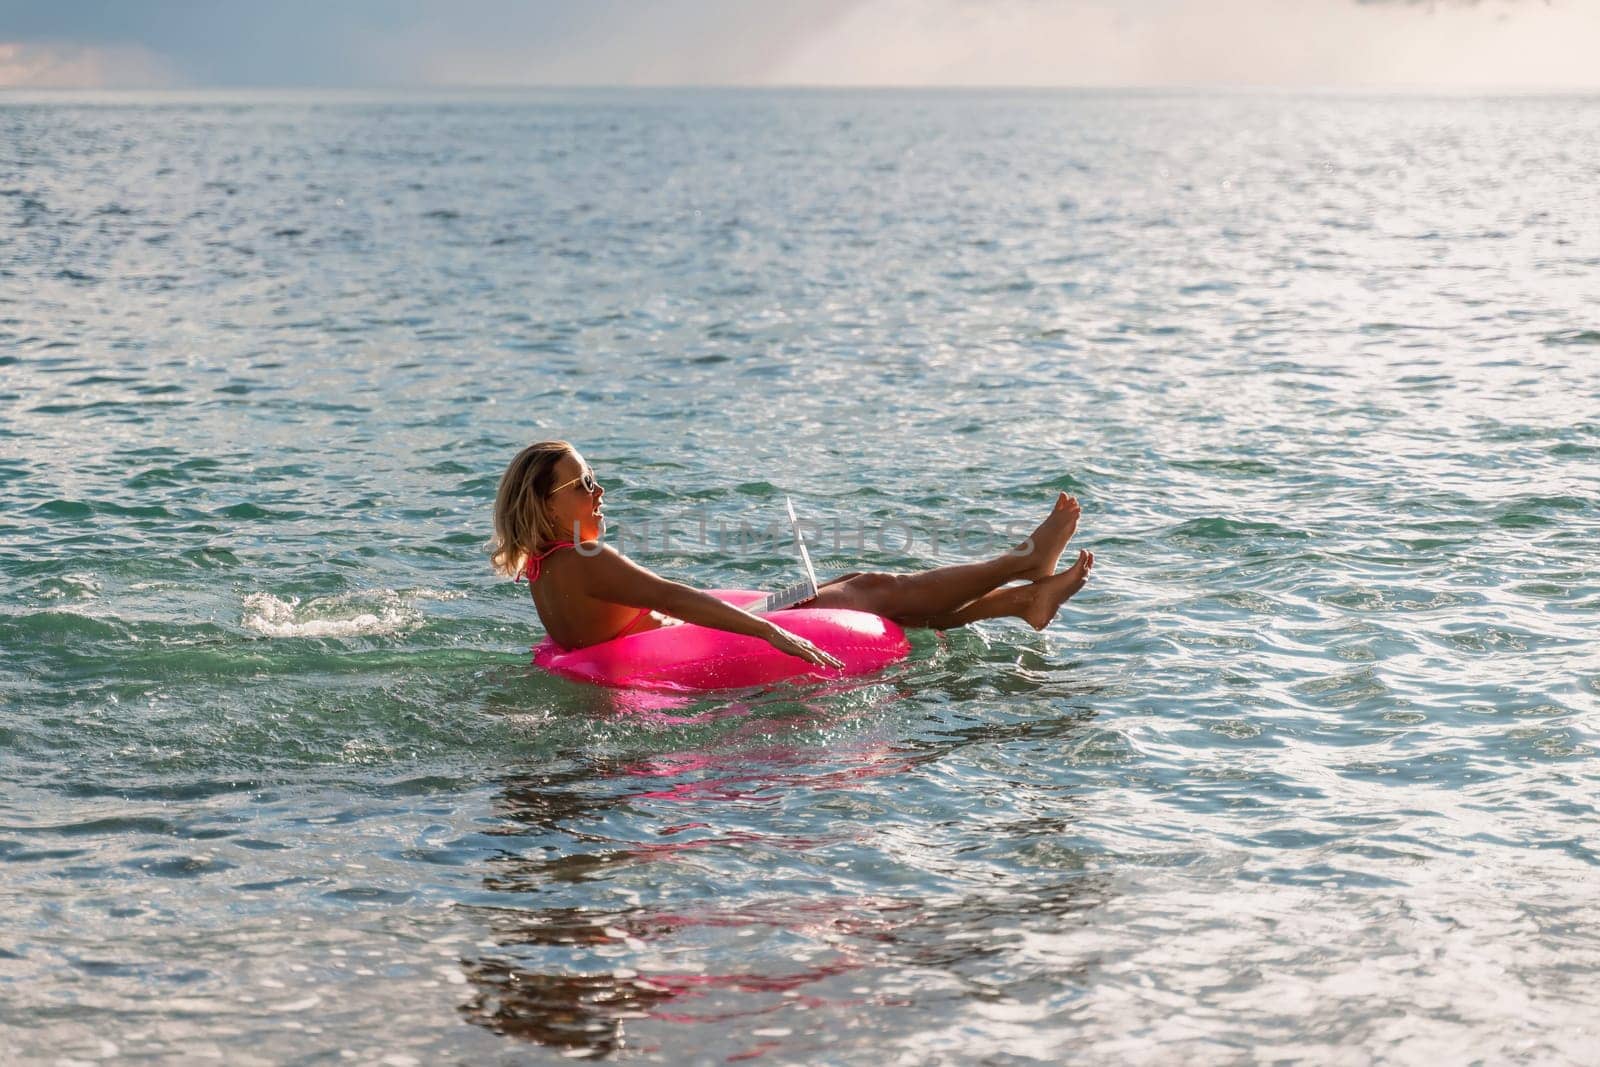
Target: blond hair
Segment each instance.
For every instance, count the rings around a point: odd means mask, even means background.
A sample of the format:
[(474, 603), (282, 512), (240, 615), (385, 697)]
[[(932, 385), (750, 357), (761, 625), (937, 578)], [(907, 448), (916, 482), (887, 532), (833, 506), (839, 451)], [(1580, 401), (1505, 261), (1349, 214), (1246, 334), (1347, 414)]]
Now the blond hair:
[(535, 443), (523, 449), (510, 463), (500, 481), (493, 512), (494, 535), (488, 546), (492, 564), (497, 572), (514, 577), (522, 572), (529, 557), (560, 537), (546, 504), (549, 492), (554, 486), (555, 468), (561, 459), (576, 452), (572, 445), (562, 439)]

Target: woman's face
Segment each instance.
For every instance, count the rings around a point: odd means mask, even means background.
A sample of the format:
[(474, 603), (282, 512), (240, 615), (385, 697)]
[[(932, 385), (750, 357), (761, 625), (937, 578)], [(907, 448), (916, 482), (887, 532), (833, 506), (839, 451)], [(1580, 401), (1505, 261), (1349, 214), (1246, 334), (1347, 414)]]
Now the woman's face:
[[(592, 473), (580, 453), (572, 452), (557, 462), (552, 485), (556, 487), (547, 499), (546, 505), (555, 523), (558, 538), (590, 541), (599, 539), (606, 527), (602, 513), (604, 490), (593, 479)], [(586, 482), (595, 488), (586, 488)]]

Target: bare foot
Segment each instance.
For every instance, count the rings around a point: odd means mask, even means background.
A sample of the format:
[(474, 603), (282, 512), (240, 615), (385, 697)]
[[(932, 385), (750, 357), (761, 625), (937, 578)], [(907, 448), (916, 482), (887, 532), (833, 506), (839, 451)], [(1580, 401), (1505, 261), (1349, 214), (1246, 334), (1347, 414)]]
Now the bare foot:
[(1060, 556), (1077, 527), (1082, 508), (1076, 499), (1062, 492), (1058, 496), (1051, 514), (1039, 525), (1030, 537), (1014, 550), (1020, 556), (1017, 576), (1031, 580), (1045, 579), (1053, 576)]
[(1036, 630), (1042, 630), (1048, 626), (1064, 603), (1084, 587), (1093, 565), (1094, 557), (1088, 550), (1080, 550), (1077, 561), (1067, 570), (1016, 588), (1028, 597), (1020, 616)]

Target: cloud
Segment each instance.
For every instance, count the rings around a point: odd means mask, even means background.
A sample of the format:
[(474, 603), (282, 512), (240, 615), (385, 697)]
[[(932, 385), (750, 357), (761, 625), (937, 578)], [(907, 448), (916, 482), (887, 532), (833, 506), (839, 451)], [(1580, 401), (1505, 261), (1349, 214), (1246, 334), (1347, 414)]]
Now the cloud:
[[(743, 0), (499, 0), (273, 0), (269, 4), (235, 0), (51, 0), (0, 0), (0, 40), (52, 50), (136, 49), (160, 58), (180, 81), (199, 86), (365, 86), (605, 84), (746, 84), (760, 81), (799, 38), (822, 29), (860, 0), (807, 0), (803, 3), (759, 3)], [(98, 84), (90, 67), (80, 67), (85, 84)]]
[(651, 4), (616, 0), (592, 0), (565, 8), (560, 24), (548, 19), (526, 19), (491, 35), (460, 32), (459, 28), (444, 39), (421, 26), (394, 50), (411, 55), (410, 66), (419, 80), (432, 85), (745, 85), (766, 83), (801, 39), (826, 31), (861, 0), (808, 0), (802, 3), (751, 4), (748, 0), (656, 0)]
[(179, 81), (169, 63), (150, 50), (137, 45), (59, 45), (0, 42), (0, 88), (47, 89), (72, 88), (155, 88), (173, 86)]
[(772, 75), (773, 81), (817, 84), (1103, 86), (1208, 86), (1470, 88), (1600, 88), (1600, 68), (1593, 60), (1592, 43), (1600, 40), (1600, 5), (1584, 1), (1535, 5), (1468, 0), (1459, 3), (1329, 0), (992, 0), (986, 4), (959, 0), (869, 0), (802, 44)]
[(0, 0), (0, 85), (394, 86), (499, 85), (907, 85), (1600, 88), (1600, 68), (1591, 54), (1600, 34), (1600, 0), (1016, 0), (519, 0), (273, 0), (272, 4), (235, 0)]

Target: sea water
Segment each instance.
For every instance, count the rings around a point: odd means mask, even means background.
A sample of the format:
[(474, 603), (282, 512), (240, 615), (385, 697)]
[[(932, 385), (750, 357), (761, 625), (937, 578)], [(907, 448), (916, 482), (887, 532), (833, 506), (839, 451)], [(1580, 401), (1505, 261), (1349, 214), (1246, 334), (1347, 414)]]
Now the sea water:
[[(584, 91), (470, 96), (0, 97), (0, 1047), (7, 1062), (522, 1063), (578, 1057), (681, 1063), (1584, 1061), (1597, 1047), (1600, 499), (1600, 99), (1104, 93)], [(779, 587), (799, 576), (791, 546), (755, 536), (794, 497), (823, 573), (952, 563), (1001, 550), (1064, 490), (1079, 496), (1094, 579), (1042, 634), (1011, 620), (916, 636), (908, 662), (854, 685), (796, 684), (671, 702), (570, 685), (529, 667), (539, 628), (525, 588), (491, 575), (483, 550), (497, 478), (518, 447), (547, 436), (573, 439), (605, 485), (614, 541), (662, 575), (707, 586)]]

